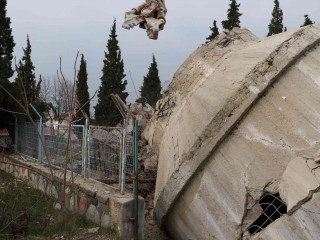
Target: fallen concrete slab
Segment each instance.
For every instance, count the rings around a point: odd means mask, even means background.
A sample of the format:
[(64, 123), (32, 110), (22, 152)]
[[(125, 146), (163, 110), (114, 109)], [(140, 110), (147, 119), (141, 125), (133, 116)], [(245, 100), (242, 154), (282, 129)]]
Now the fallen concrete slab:
[[(165, 96), (159, 101), (155, 110), (155, 115), (144, 134), (159, 156), (158, 171), (155, 198), (155, 217), (157, 222), (168, 230), (175, 239), (239, 239), (243, 237), (250, 226), (262, 214), (262, 209), (257, 203), (265, 193), (280, 194), (286, 204), (292, 200), (284, 198), (286, 190), (279, 190), (279, 185), (289, 163), (303, 152), (307, 152), (320, 142), (320, 111), (318, 107), (320, 103), (320, 25), (312, 25), (291, 32), (287, 32), (260, 40), (254, 37), (248, 30), (238, 29), (221, 34), (217, 39), (197, 49), (178, 70)], [(310, 184), (313, 190), (318, 188)]]

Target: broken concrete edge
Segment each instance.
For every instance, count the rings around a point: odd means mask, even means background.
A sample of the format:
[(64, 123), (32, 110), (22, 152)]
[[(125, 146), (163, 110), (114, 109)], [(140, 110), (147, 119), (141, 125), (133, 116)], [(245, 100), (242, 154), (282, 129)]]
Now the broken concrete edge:
[[(199, 168), (205, 164), (209, 158), (228, 135), (241, 120), (251, 109), (259, 99), (281, 75), (295, 63), (302, 56), (320, 44), (320, 39), (318, 35), (304, 30), (315, 27), (312, 25), (308, 27), (302, 28), (294, 33), (285, 41), (262, 62), (257, 64), (249, 74), (244, 78), (242, 86), (238, 90), (222, 108), (195, 143), (188, 154), (184, 154), (181, 165), (173, 173), (160, 193), (158, 199), (155, 200), (154, 217), (156, 222), (160, 227), (165, 228), (166, 218), (170, 211), (188, 183), (195, 174)], [(307, 41), (308, 38), (313, 41)], [(255, 91), (252, 90), (254, 87)]]
[[(195, 59), (197, 55), (201, 55), (200, 61), (209, 57), (210, 50), (216, 48), (224, 52), (220, 54), (223, 56), (228, 53), (231, 52), (235, 45), (240, 45), (251, 42), (253, 44), (258, 42), (260, 40), (255, 35), (245, 28), (234, 28), (230, 31), (228, 30), (219, 34), (216, 38), (209, 42), (197, 48), (182, 64), (175, 73), (171, 82), (161, 99), (161, 100), (157, 102), (158, 107), (155, 108), (155, 116), (158, 118), (157, 112), (162, 111), (160, 104), (168, 100), (173, 97), (173, 103), (180, 102), (187, 97), (190, 88), (195, 86), (200, 79), (196, 76), (188, 81), (183, 77), (180, 76), (186, 71), (186, 66), (190, 65), (191, 59)], [(170, 107), (170, 115), (173, 109)], [(203, 74), (202, 71), (198, 76)], [(179, 91), (178, 95), (174, 94)], [(205, 49), (202, 49), (204, 45)], [(176, 99), (174, 98), (179, 97)], [(204, 69), (201, 70), (204, 71)]]
[[(288, 210), (287, 214), (290, 216), (303, 205), (312, 199), (313, 195), (320, 191), (320, 183), (319, 179), (320, 175), (319, 169), (320, 165), (317, 161), (311, 158), (297, 157), (292, 160), (288, 165), (281, 179), (279, 186), (279, 192), (281, 197), (287, 204)], [(308, 161), (313, 161), (309, 164)], [(299, 172), (294, 170), (299, 169)]]
[[(70, 180), (70, 172), (67, 173), (67, 182), (66, 193), (64, 199), (67, 208), (71, 211), (75, 211), (83, 215), (87, 218), (100, 226), (115, 229), (121, 239), (130, 239), (134, 237), (134, 215), (133, 210), (134, 200), (132, 195), (128, 193), (122, 195), (103, 183), (98, 182), (91, 179), (85, 179), (80, 176), (75, 176), (73, 186)], [(63, 182), (63, 175), (61, 170), (53, 170), (54, 176), (51, 175), (48, 167), (45, 167), (37, 162), (25, 161), (20, 160), (18, 155), (0, 155), (0, 169), (10, 174), (27, 182), (32, 187), (41, 191), (48, 196), (56, 200), (60, 197), (57, 188), (60, 188)], [(144, 199), (140, 196), (138, 200), (139, 208), (138, 216), (139, 218), (139, 239), (144, 239)], [(61, 208), (58, 200), (57, 202), (55, 208)], [(73, 188), (75, 194), (72, 194), (71, 188)]]
[(304, 198), (302, 199), (290, 209), (287, 213), (289, 216), (291, 215), (299, 209), (300, 209), (302, 205), (303, 205), (312, 199), (313, 195), (319, 192), (320, 192), (320, 184), (319, 182), (319, 186), (315, 189), (309, 191), (308, 195)]
[[(283, 221), (283, 217), (291, 218), (289, 217), (294, 216), (295, 213), (304, 208), (303, 207), (303, 206), (310, 201), (311, 201), (314, 195), (319, 193), (320, 191), (320, 185), (319, 187), (313, 190), (311, 190), (307, 196), (299, 201), (296, 205), (285, 214), (282, 215), (282, 216), (271, 223), (265, 228), (263, 229), (258, 233), (252, 236), (250, 239), (257, 240), (264, 239), (259, 236), (265, 233), (264, 232), (268, 231), (271, 227), (271, 229), (275, 226), (280, 222)], [(239, 239), (243, 239), (244, 238), (239, 238)], [(242, 237), (243, 237), (243, 235), (241, 236)], [(242, 233), (244, 234), (244, 232)], [(245, 239), (247, 239), (246, 237)]]

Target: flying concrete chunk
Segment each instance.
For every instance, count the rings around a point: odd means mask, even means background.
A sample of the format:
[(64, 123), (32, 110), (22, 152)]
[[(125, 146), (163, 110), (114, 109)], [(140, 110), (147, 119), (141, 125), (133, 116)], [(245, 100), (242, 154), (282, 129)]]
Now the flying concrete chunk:
[(158, 37), (159, 31), (163, 30), (164, 26), (166, 22), (165, 17), (167, 11), (164, 0), (148, 0), (137, 7), (132, 9), (131, 11), (125, 13), (125, 19), (122, 27), (126, 29), (130, 29), (138, 25), (140, 26), (140, 28), (146, 29), (148, 37), (155, 40), (159, 38)]

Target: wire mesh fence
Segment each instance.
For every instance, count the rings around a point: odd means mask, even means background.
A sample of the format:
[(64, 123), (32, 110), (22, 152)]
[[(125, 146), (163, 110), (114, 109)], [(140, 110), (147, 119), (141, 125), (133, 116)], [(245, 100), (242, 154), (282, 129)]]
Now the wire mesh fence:
[(131, 132), (127, 132), (126, 137), (126, 161), (125, 170), (126, 168), (125, 177), (125, 186), (127, 190), (131, 190), (133, 189), (134, 171), (134, 131), (129, 131)]
[(36, 126), (31, 123), (25, 123), (23, 124), (18, 124), (16, 127), (16, 132), (18, 135), (18, 137), (16, 137), (17, 145), (17, 152), (25, 156), (27, 156), (34, 159), (39, 159), (39, 146), (40, 148), (39, 142), (39, 138), (38, 134), (39, 130), (39, 123), (36, 123)]
[(45, 124), (43, 127), (44, 153), (45, 152), (43, 161), (47, 163), (51, 163), (53, 165), (61, 168), (65, 167), (65, 163), (67, 163), (67, 169), (72, 170), (76, 173), (83, 174), (84, 170), (84, 131), (84, 125), (70, 125), (72, 126), (61, 124)]
[(118, 128), (95, 126), (89, 126), (89, 141), (88, 172), (88, 177), (92, 178), (105, 183), (116, 188), (118, 188), (121, 181), (120, 177), (121, 177), (121, 163), (122, 134), (122, 128)]
[(48, 124), (34, 126), (30, 123), (18, 123), (16, 129), (17, 135), (16, 148), (18, 153), (32, 158), (41, 162), (62, 168), (67, 167), (67, 169), (83, 176), (88, 177), (107, 184), (117, 190), (132, 190), (134, 157), (133, 154), (133, 131), (127, 132), (127, 128), (114, 127), (88, 126), (88, 133), (86, 133), (86, 127), (82, 125)]
[(256, 204), (259, 204), (261, 208), (262, 212), (260, 216), (247, 228), (247, 234), (252, 236), (260, 232), (283, 215), (287, 213), (287, 208), (286, 204), (280, 197), (279, 193), (271, 194), (273, 193), (265, 192), (257, 202)]

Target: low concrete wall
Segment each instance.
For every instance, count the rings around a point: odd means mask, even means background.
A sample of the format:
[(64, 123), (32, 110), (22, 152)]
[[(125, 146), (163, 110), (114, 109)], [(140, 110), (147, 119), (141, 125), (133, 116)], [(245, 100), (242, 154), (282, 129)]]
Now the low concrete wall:
[[(91, 179), (85, 179), (80, 176), (74, 176), (74, 197), (72, 193), (70, 180), (71, 176), (69, 172), (67, 174), (68, 186), (66, 190), (65, 203), (69, 210), (74, 211), (86, 216), (86, 218), (91, 220), (97, 224), (104, 227), (111, 227), (117, 231), (121, 239), (132, 239), (134, 231), (134, 221), (131, 220), (133, 216), (133, 198), (131, 194), (126, 194), (122, 195), (106, 185)], [(35, 162), (25, 160), (16, 155), (7, 156), (3, 155), (0, 158), (0, 169), (26, 181), (34, 188), (40, 190), (47, 195), (58, 200), (58, 193), (57, 188), (62, 187), (63, 177), (63, 172), (60, 170), (54, 170), (52, 175), (49, 168)], [(144, 199), (139, 197), (139, 239), (144, 239)], [(56, 202), (56, 208), (61, 208), (60, 204)]]

